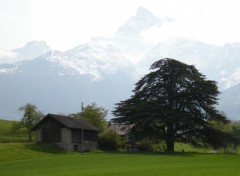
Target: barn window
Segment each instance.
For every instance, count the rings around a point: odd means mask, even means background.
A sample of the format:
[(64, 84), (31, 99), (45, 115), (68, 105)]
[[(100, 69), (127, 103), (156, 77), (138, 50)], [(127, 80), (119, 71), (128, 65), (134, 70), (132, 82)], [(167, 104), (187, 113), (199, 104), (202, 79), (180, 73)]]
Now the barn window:
[(72, 132), (72, 143), (82, 143), (82, 130), (73, 129)]
[(84, 140), (89, 141), (97, 141), (97, 132), (95, 131), (86, 130), (85, 132), (84, 130)]

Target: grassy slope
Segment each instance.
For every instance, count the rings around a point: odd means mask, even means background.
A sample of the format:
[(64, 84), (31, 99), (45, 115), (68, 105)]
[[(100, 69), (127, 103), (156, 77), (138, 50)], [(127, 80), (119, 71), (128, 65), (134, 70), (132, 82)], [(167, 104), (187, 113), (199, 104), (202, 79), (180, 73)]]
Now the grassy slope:
[(234, 176), (240, 173), (240, 159), (239, 155), (219, 154), (182, 153), (173, 154), (135, 153), (127, 153), (121, 152), (117, 153), (86, 153), (82, 155), (81, 153), (65, 153), (58, 149), (47, 146), (20, 143), (16, 144), (12, 143), (7, 143), (3, 144), (0, 144), (0, 176), (11, 176), (15, 175), (20, 176), (43, 176), (56, 176), (54, 175), (62, 176), (66, 175), (67, 176), (91, 176), (95, 175), (102, 176), (111, 175), (122, 176), (120, 175), (129, 176), (146, 176), (144, 175), (152, 176), (161, 175), (168, 176), (172, 175), (185, 176), (191, 175), (198, 176)]
[[(7, 176), (14, 175), (21, 176), (36, 175), (53, 176), (57, 175), (60, 176), (65, 175), (69, 176), (86, 175), (99, 175), (97, 176), (106, 175), (129, 175), (133, 176), (152, 175), (162, 175), (166, 176), (171, 175), (185, 176), (192, 175), (196, 176), (200, 175), (219, 176), (236, 176), (240, 171), (240, 159), (239, 155), (215, 154), (187, 153), (183, 153), (171, 155), (161, 154), (146, 154), (140, 153), (136, 154), (128, 153), (89, 153), (82, 155), (79, 153), (66, 153), (59, 149), (44, 145), (39, 145), (28, 143), (0, 143), (0, 176)], [(0, 120), (0, 139), (8, 142), (26, 140), (27, 138), (26, 131), (23, 130), (15, 134), (10, 131), (12, 121), (8, 121)], [(194, 151), (191, 147), (183, 145), (177, 144), (179, 152), (183, 147), (185, 151)]]
[(28, 159), (32, 159), (44, 157), (55, 156), (56, 154), (60, 154), (67, 153), (62, 150), (58, 148), (47, 145), (41, 145), (30, 143), (0, 143), (0, 163), (3, 162), (21, 160)]
[(23, 142), (28, 140), (27, 131), (26, 129), (21, 129), (15, 132), (11, 131), (11, 129), (13, 125), (15, 122), (16, 121), (2, 120), (0, 118), (0, 143), (3, 142)]

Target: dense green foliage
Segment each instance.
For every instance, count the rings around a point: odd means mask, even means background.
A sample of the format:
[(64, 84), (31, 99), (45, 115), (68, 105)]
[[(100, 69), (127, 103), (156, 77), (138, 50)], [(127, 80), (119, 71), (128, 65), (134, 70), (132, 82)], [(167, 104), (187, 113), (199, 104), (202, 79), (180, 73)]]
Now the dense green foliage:
[(173, 153), (175, 142), (188, 143), (194, 146), (198, 146), (207, 147), (211, 146), (215, 149), (221, 147), (225, 147), (234, 140), (231, 134), (222, 131), (213, 127), (209, 121), (227, 123), (228, 121), (225, 116), (215, 109), (219, 92), (215, 81), (207, 80), (194, 66), (185, 64), (173, 59), (165, 58), (154, 63), (151, 67), (152, 71), (137, 82), (134, 90), (134, 94), (128, 99), (117, 104), (116, 108), (113, 112), (116, 117), (113, 121), (126, 124), (134, 124), (135, 134), (135, 138), (147, 138), (158, 141), (159, 140), (164, 140), (168, 151)]
[(136, 146), (137, 148), (137, 150), (147, 152), (164, 152), (166, 148), (166, 147), (165, 143), (160, 142), (157, 144), (152, 141), (148, 139), (143, 139), (139, 141), (138, 141)]
[(234, 140), (233, 140), (232, 144), (227, 146), (227, 147), (224, 148), (225, 151), (231, 152), (235, 152), (237, 151), (240, 144), (240, 122), (234, 121), (229, 122), (231, 123), (226, 124), (219, 122), (215, 122), (213, 121), (211, 122), (215, 128), (231, 134), (232, 135)]
[(120, 139), (122, 138), (117, 134), (111, 131), (107, 131), (102, 133), (99, 135), (98, 145), (99, 149), (104, 150), (118, 150), (122, 145), (123, 147), (124, 142)]
[(63, 153), (49, 146), (38, 146), (31, 144), (0, 144), (0, 176), (11, 176), (15, 175), (20, 176), (43, 176), (64, 176), (68, 175), (73, 176), (80, 176), (78, 175), (91, 176), (95, 175), (102, 176), (110, 175), (123, 176), (154, 176), (159, 175), (170, 176), (174, 175), (185, 176), (215, 176), (213, 175), (222, 176), (236, 176), (240, 171), (240, 166), (239, 168), (240, 159), (239, 155), (217, 154), (182, 153), (172, 154), (146, 153), (127, 153), (123, 152), (97, 153), (87, 153), (83, 154), (79, 153)]
[(23, 112), (23, 116), (21, 120), (17, 126), (26, 128), (28, 131), (29, 137), (29, 141), (32, 141), (32, 129), (35, 124), (43, 117), (44, 117), (43, 113), (40, 112), (36, 106), (36, 105), (28, 103), (28, 104), (25, 105), (19, 108), (19, 111)]
[(97, 104), (95, 103), (91, 103), (85, 107), (84, 108), (82, 104), (82, 108), (81, 112), (74, 113), (69, 115), (78, 118), (80, 118), (88, 121), (97, 127), (98, 127), (101, 132), (103, 132), (105, 129), (107, 125), (107, 121), (106, 118), (108, 111), (102, 107), (97, 106)]

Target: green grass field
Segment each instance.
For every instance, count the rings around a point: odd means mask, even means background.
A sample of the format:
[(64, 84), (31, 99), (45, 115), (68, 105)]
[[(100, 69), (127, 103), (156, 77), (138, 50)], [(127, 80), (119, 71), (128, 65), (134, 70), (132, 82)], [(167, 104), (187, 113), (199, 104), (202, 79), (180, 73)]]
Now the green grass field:
[(14, 133), (11, 129), (13, 125), (16, 122), (14, 121), (4, 120), (0, 119), (0, 143), (11, 142), (26, 142), (28, 139), (28, 135), (26, 134), (28, 134), (26, 129), (21, 129), (15, 132)]
[(177, 151), (185, 150), (187, 152), (181, 153), (170, 154), (158, 153), (138, 153), (116, 152), (101, 152), (99, 151), (81, 154), (82, 153), (66, 152), (58, 148), (47, 145), (39, 145), (32, 143), (19, 143), (19, 141), (27, 141), (27, 133), (25, 129), (21, 130), (16, 133), (10, 131), (13, 121), (0, 120), (0, 176), (72, 176), (122, 176), (154, 176), (158, 175), (169, 176), (220, 176), (237, 176), (240, 172), (240, 154), (208, 154), (210, 150), (202, 149), (194, 149), (188, 145), (178, 144), (175, 146)]
[(44, 146), (26, 143), (6, 143), (4, 144), (0, 144), (0, 176), (39, 176), (81, 176), (95, 176), (93, 175), (104, 176), (110, 175), (113, 176), (122, 176), (120, 175), (129, 176), (154, 176), (158, 175), (169, 176), (216, 176), (237, 176), (240, 172), (240, 156), (236, 154), (223, 154), (179, 153), (174, 154), (152, 153), (138, 153), (116, 152), (95, 152), (80, 154), (82, 153), (67, 153), (55, 148), (48, 146)]

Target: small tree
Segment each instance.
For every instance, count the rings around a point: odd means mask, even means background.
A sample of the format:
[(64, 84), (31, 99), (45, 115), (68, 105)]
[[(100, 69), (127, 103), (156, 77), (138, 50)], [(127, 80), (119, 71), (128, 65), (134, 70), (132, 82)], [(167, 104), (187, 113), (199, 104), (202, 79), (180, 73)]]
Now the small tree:
[(25, 105), (20, 107), (19, 110), (21, 112), (23, 112), (23, 116), (20, 122), (19, 121), (20, 127), (25, 127), (28, 131), (29, 137), (29, 141), (32, 141), (32, 130), (31, 130), (36, 123), (44, 116), (43, 113), (40, 112), (36, 106), (36, 105), (28, 103), (28, 104)]
[(96, 103), (92, 103), (84, 107), (82, 104), (81, 112), (80, 112), (73, 114), (69, 114), (74, 117), (83, 119), (88, 121), (97, 127), (98, 127), (101, 132), (104, 131), (107, 125), (107, 121), (106, 118), (108, 111), (102, 107), (97, 106), (97, 104)]

